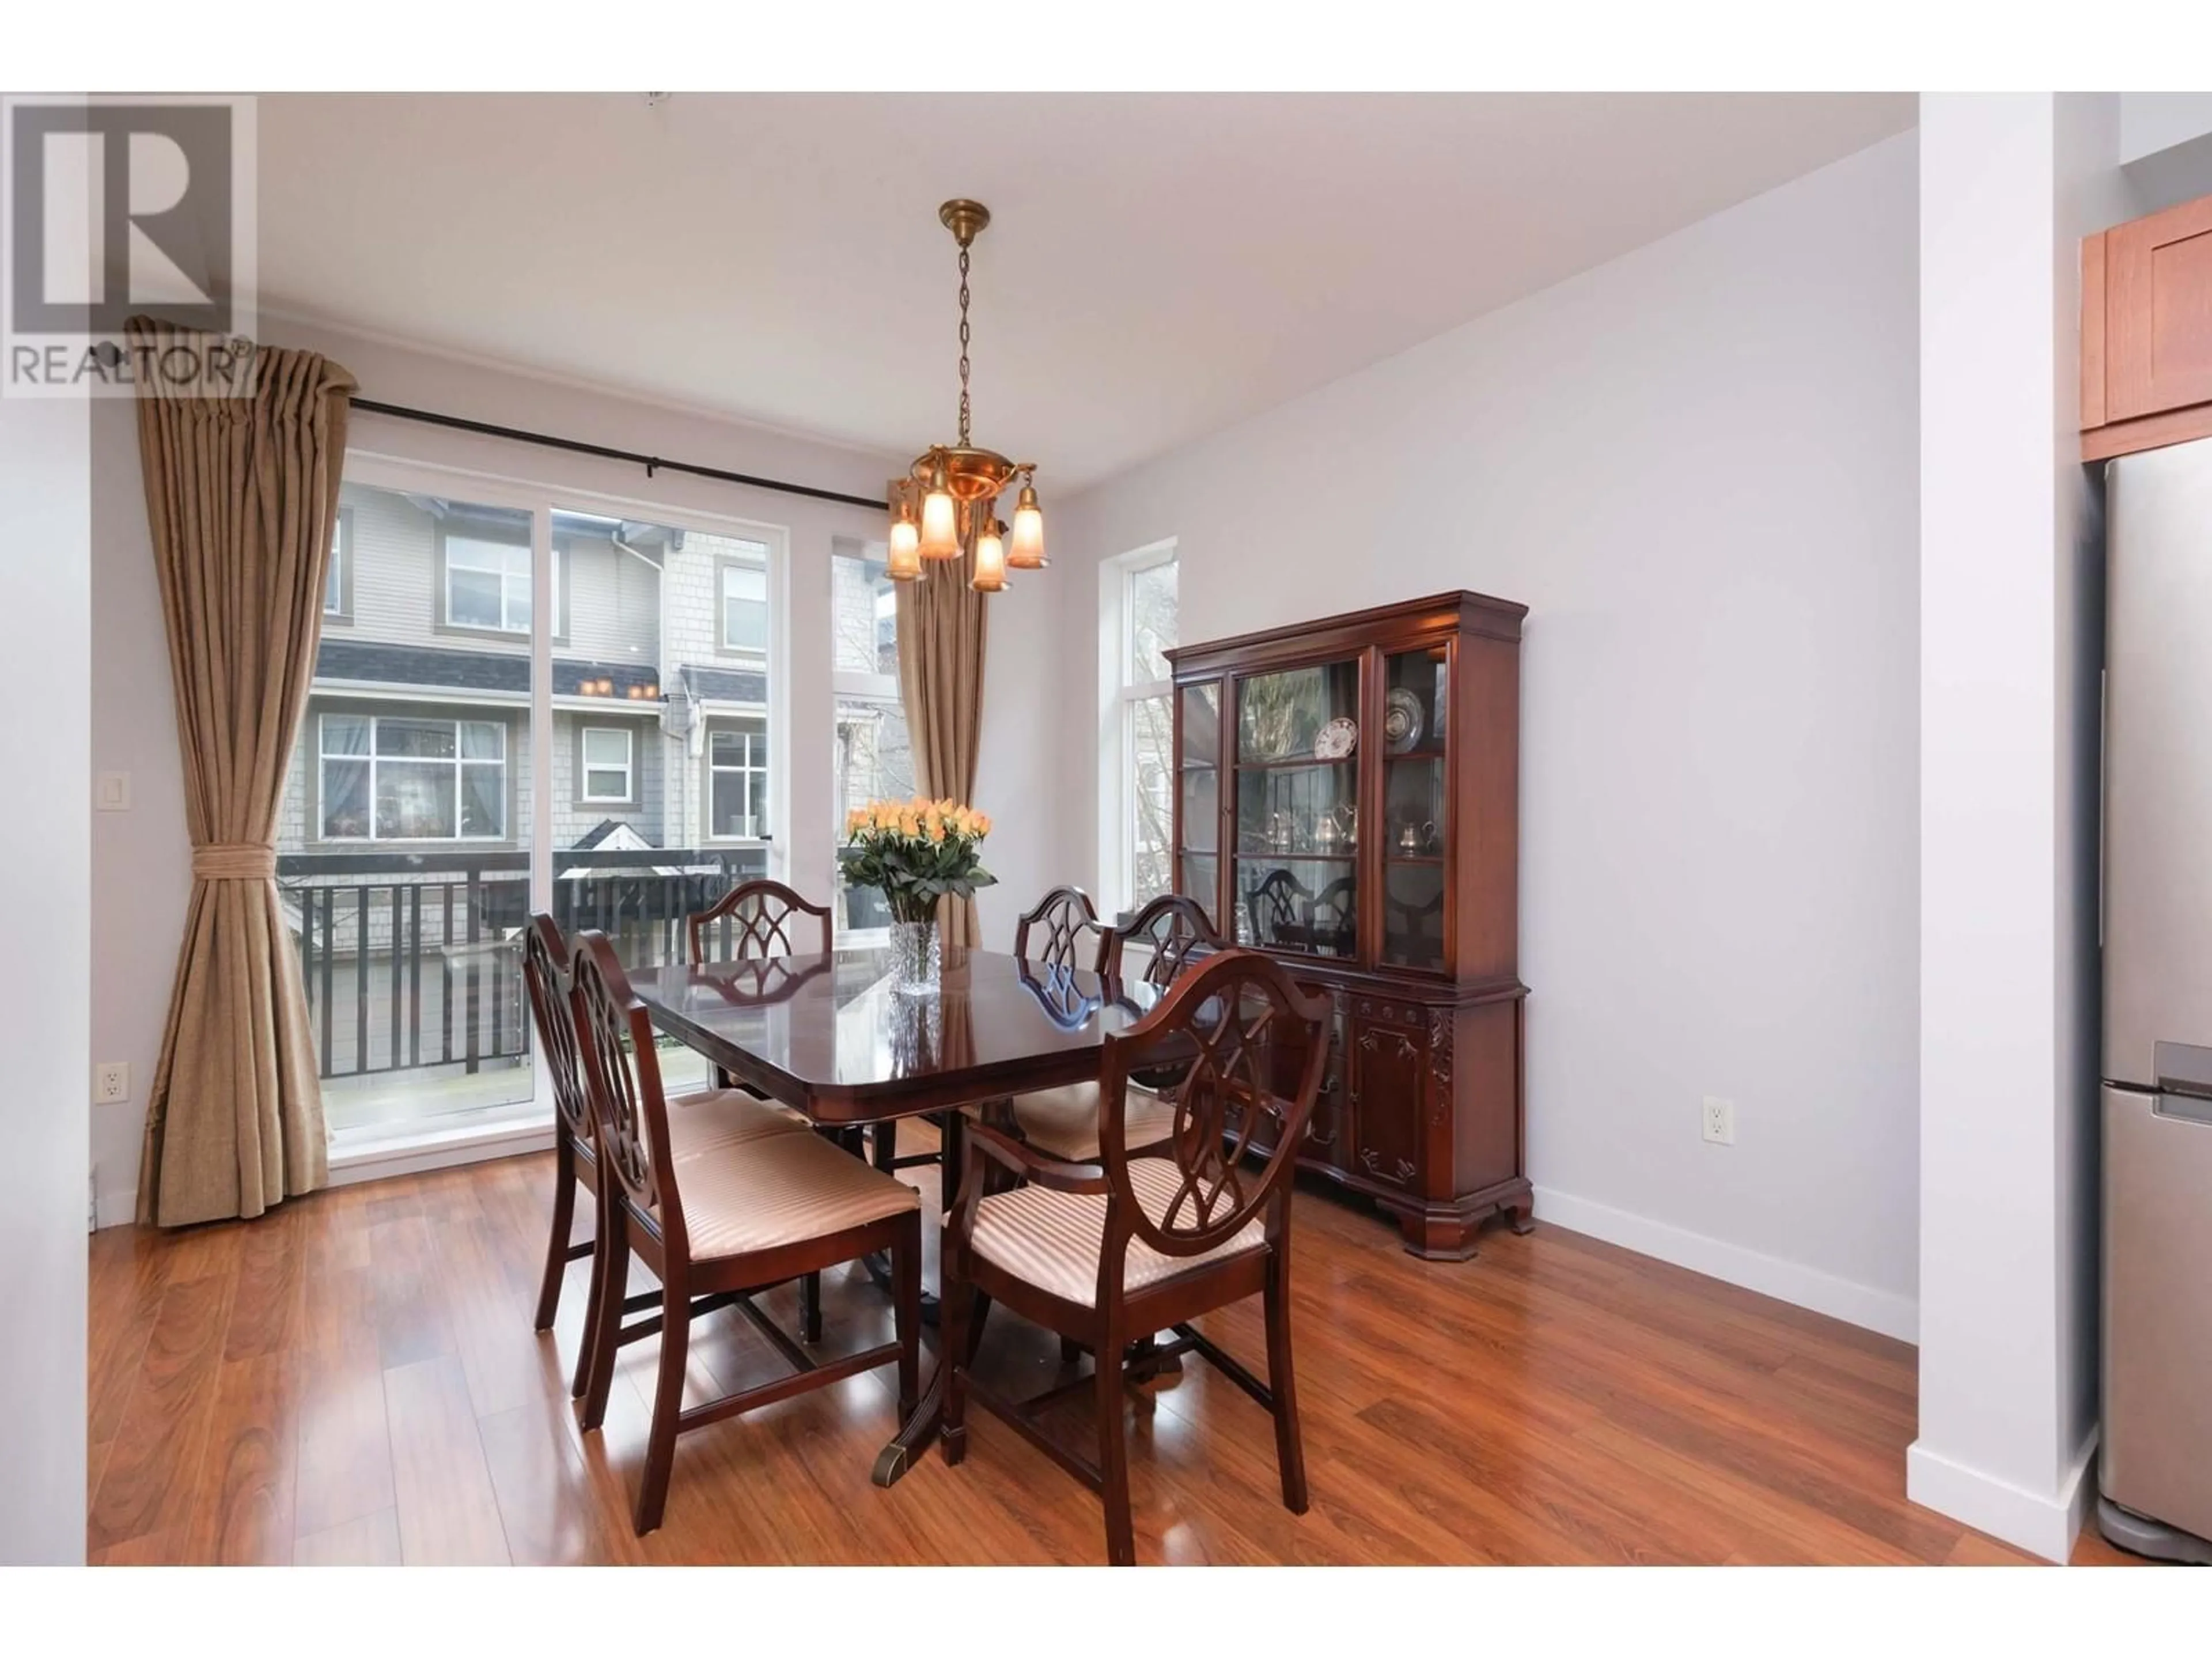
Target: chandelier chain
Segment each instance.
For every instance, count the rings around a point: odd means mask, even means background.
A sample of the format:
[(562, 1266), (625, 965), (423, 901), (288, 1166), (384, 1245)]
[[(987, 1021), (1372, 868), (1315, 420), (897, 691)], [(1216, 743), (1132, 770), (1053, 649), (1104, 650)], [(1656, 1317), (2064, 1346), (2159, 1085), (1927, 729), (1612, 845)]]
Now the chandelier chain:
[(960, 247), (958, 259), (960, 283), (958, 295), (960, 310), (959, 338), (961, 349), (958, 365), (961, 385), (958, 422), (959, 445), (963, 448), (969, 447), (970, 431), (970, 405), (969, 386), (970, 368), (969, 350), (970, 337), (969, 314), (970, 295), (969, 278), (970, 258), (969, 249), (964, 241)]

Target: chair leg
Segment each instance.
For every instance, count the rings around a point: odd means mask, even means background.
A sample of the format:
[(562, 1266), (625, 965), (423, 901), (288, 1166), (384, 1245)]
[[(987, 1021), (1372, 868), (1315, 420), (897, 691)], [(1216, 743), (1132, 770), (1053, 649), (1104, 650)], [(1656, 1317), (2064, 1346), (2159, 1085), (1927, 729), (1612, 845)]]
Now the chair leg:
[(940, 1212), (949, 1215), (956, 1201), (964, 1164), (967, 1115), (957, 1108), (943, 1115), (940, 1133)]
[(688, 1352), (690, 1305), (683, 1270), (672, 1261), (664, 1291), (658, 1378), (642, 1479), (635, 1510), (635, 1531), (641, 1536), (656, 1529), (661, 1523), (678, 1431)]
[(1062, 1365), (1071, 1367), (1079, 1363), (1085, 1351), (1079, 1340), (1073, 1337), (1062, 1334), (1059, 1339), (1060, 1354)]
[(821, 1276), (818, 1271), (806, 1273), (802, 1278), (800, 1286), (801, 1314), (801, 1340), (810, 1345), (820, 1343), (823, 1334), (823, 1324), (821, 1295)]
[(910, 1212), (900, 1241), (894, 1249), (895, 1328), (900, 1351), (897, 1366), (899, 1422), (903, 1425), (914, 1415), (920, 1392), (921, 1267), (921, 1243), (920, 1211)]
[(1095, 1353), (1115, 1361), (1097, 1365), (1095, 1377), (1102, 1499), (1104, 1506), (1109, 1560), (1112, 1565), (1133, 1565), (1135, 1560), (1127, 1481), (1123, 1372), (1118, 1361), (1122, 1351), (1121, 1334), (1109, 1315), (1101, 1328)]
[(975, 1297), (957, 1271), (957, 1264), (948, 1258), (942, 1263), (940, 1305), (941, 1358), (946, 1381), (940, 1411), (940, 1440), (945, 1465), (955, 1468), (963, 1460), (967, 1449), (966, 1401), (971, 1352), (971, 1322)]
[[(585, 1320), (571, 1381), (571, 1398), (580, 1398), (586, 1390), (591, 1364), (597, 1347), (606, 1272), (608, 1218), (604, 1195), (593, 1193), (595, 1229), (586, 1304)], [(617, 1286), (616, 1300), (618, 1304), (626, 1295), (626, 1285)]]
[(1270, 1255), (1263, 1300), (1268, 1356), (1269, 1389), (1273, 1396), (1278, 1461), (1284, 1504), (1293, 1514), (1307, 1512), (1309, 1498), (1297, 1411), (1291, 1342), (1288, 1261), (1280, 1245)]
[(565, 1130), (556, 1128), (562, 1141), (556, 1150), (554, 1200), (547, 1252), (532, 1329), (541, 1332), (550, 1329), (555, 1320), (565, 1277), (577, 1183), (571, 1153), (566, 1143)]
[(617, 1354), (630, 1253), (627, 1218), (614, 1200), (603, 1198), (600, 1211), (602, 1228), (599, 1249), (602, 1277), (598, 1306), (592, 1319), (592, 1340), (581, 1416), (581, 1427), (587, 1431), (598, 1429), (603, 1425)]
[(895, 1121), (878, 1123), (870, 1131), (872, 1164), (877, 1170), (884, 1173), (892, 1173), (896, 1153), (896, 1124)]

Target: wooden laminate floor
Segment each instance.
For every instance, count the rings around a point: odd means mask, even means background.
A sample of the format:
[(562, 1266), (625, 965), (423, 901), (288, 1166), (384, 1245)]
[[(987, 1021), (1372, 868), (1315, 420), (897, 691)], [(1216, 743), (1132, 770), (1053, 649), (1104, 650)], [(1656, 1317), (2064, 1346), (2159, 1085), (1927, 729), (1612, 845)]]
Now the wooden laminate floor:
[[(604, 1431), (580, 1433), (565, 1386), (579, 1332), (585, 1264), (574, 1266), (553, 1333), (529, 1329), (549, 1209), (550, 1154), (323, 1192), (259, 1219), (168, 1234), (112, 1230), (92, 1240), (89, 1558), (95, 1563), (1092, 1563), (1103, 1559), (1097, 1500), (998, 1422), (975, 1413), (967, 1463), (951, 1471), (936, 1452), (888, 1492), (870, 1486), (872, 1461), (896, 1425), (889, 1373), (878, 1371), (682, 1437), (663, 1528), (639, 1540), (629, 1525), (657, 1342), (627, 1347)], [(1301, 1518), (1281, 1509), (1266, 1415), (1194, 1357), (1133, 1419), (1132, 1485), (1140, 1561), (1254, 1563), (2002, 1563), (2027, 1558), (1904, 1498), (1904, 1454), (1915, 1426), (1915, 1351), (1902, 1344), (1555, 1228), (1486, 1236), (1474, 1263), (1424, 1263), (1401, 1253), (1395, 1228), (1326, 1192), (1302, 1190), (1294, 1212), (1294, 1333), (1313, 1507)], [(701, 1398), (772, 1377), (781, 1362), (732, 1310), (696, 1328), (690, 1366)], [(1055, 1340), (994, 1312), (981, 1363), (1024, 1393), (1059, 1376)], [(825, 1284), (827, 1352), (888, 1340), (885, 1299), (857, 1272)], [(1200, 1322), (1233, 1352), (1263, 1358), (1257, 1303)], [(1083, 1391), (1046, 1419), (1078, 1447), (1090, 1444)], [(2087, 1534), (2077, 1560), (2127, 1560)], [(763, 1302), (793, 1324), (789, 1291)]]

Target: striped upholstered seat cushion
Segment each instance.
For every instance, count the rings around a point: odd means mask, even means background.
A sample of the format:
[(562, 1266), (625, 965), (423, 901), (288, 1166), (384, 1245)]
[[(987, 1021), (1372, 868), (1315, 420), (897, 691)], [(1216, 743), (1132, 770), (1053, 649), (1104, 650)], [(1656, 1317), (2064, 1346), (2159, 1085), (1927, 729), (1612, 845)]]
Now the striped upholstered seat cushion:
[[(1032, 1184), (980, 1200), (972, 1239), (975, 1253), (1005, 1271), (1062, 1298), (1084, 1305), (1094, 1304), (1108, 1196), (1066, 1194)], [(1201, 1256), (1170, 1256), (1151, 1248), (1140, 1238), (1131, 1238), (1123, 1263), (1123, 1288), (1132, 1291), (1224, 1258), (1261, 1249), (1265, 1242), (1264, 1224), (1257, 1216), (1231, 1238)], [(1158, 1221), (1172, 1201), (1181, 1180), (1177, 1166), (1169, 1158), (1143, 1158), (1127, 1164), (1133, 1188), (1148, 1215)]]
[[(1100, 1087), (1093, 1081), (1016, 1096), (1012, 1107), (1025, 1142), (1048, 1156), (1069, 1163), (1095, 1163), (1100, 1158)], [(1132, 1085), (1125, 1097), (1125, 1146), (1133, 1151), (1159, 1143), (1173, 1131), (1174, 1107), (1155, 1093)]]
[(810, 1126), (803, 1115), (732, 1088), (672, 1097), (665, 1101), (672, 1148), (678, 1157), (710, 1146), (748, 1141), (766, 1136), (807, 1130)]
[(817, 1238), (919, 1207), (917, 1192), (812, 1133), (770, 1133), (748, 1140), (708, 1146), (677, 1158), (672, 1175), (695, 1258), (746, 1254)]

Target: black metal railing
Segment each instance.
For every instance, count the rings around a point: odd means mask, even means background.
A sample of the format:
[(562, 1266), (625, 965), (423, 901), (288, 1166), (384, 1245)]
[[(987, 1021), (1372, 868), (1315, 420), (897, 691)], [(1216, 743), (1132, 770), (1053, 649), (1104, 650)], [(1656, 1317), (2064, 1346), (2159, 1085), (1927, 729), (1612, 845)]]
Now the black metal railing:
[[(322, 1076), (327, 1079), (449, 1066), (475, 1073), (488, 1063), (512, 1063), (528, 1055), (532, 1037), (519, 950), (529, 912), (529, 855), (520, 851), (442, 851), (290, 854), (279, 858), (277, 880), (291, 916)], [(592, 927), (608, 933), (627, 965), (656, 966), (684, 958), (685, 916), (707, 907), (737, 882), (764, 872), (764, 856), (756, 849), (655, 848), (556, 852), (554, 856), (552, 915), (565, 933)]]

